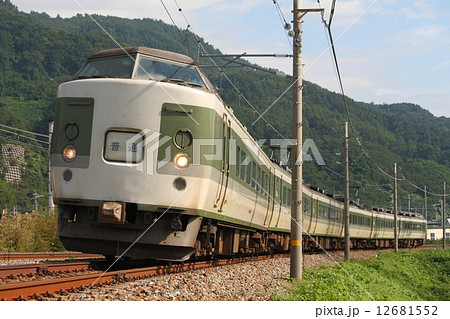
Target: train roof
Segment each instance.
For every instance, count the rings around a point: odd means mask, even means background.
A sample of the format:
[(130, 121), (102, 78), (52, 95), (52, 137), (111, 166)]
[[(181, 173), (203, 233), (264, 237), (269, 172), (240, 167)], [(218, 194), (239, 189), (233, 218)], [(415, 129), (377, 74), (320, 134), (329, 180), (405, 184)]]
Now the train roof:
[(102, 50), (95, 53), (88, 60), (98, 59), (116, 56), (137, 54), (141, 54), (145, 55), (159, 58), (173, 61), (186, 64), (195, 65), (195, 61), (191, 57), (181, 54), (168, 51), (151, 48), (139, 46), (135, 47), (130, 47)]

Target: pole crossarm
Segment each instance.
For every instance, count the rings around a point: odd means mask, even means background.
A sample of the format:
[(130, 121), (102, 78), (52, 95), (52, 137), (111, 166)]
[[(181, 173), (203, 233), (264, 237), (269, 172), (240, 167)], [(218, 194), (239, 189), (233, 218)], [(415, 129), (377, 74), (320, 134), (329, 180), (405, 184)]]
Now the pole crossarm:
[(248, 54), (244, 52), (245, 53), (237, 54), (201, 54), (200, 57), (208, 57), (232, 58), (236, 58), (236, 59), (244, 57), (266, 57), (285, 58), (290, 58), (294, 56), (291, 54)]
[(297, 10), (300, 14), (299, 19), (302, 19), (307, 13), (312, 12), (319, 12), (323, 14), (324, 14), (324, 9), (322, 8), (312, 8), (310, 9), (297, 9)]

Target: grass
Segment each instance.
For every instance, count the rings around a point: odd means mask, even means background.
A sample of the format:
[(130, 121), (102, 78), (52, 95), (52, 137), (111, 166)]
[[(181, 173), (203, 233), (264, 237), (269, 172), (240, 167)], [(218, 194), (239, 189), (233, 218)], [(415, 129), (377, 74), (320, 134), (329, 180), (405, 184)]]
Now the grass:
[(375, 258), (367, 260), (340, 263), (341, 267), (337, 265), (327, 265), (314, 269), (305, 269), (303, 276), (303, 281), (294, 282), (291, 289), (284, 293), (274, 295), (272, 299), (279, 300), (328, 301), (369, 300), (385, 301), (402, 300), (410, 301), (423, 300), (450, 300), (450, 250), (433, 250), (410, 250), (406, 251), (381, 253)]
[(27, 214), (5, 215), (0, 219), (0, 252), (31, 252), (54, 251), (60, 251), (64, 250), (62, 245), (57, 236), (57, 221), (56, 216), (43, 216), (42, 214), (32, 213), (25, 213)]

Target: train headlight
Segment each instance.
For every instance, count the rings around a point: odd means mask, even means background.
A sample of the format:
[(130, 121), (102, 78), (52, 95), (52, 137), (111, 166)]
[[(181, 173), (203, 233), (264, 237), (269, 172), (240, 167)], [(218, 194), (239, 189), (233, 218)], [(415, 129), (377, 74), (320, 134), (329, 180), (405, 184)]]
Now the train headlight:
[(189, 156), (185, 153), (178, 153), (174, 158), (174, 165), (179, 169), (183, 169), (187, 168), (190, 162)]
[(67, 162), (71, 162), (75, 159), (77, 155), (77, 151), (75, 147), (75, 146), (69, 144), (64, 147), (62, 154), (63, 159)]

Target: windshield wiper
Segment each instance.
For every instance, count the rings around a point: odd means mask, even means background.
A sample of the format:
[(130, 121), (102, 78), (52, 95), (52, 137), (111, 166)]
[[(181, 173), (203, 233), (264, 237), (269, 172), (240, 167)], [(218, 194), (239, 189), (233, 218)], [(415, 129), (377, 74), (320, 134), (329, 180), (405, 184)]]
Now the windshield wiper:
[(193, 82), (185, 82), (186, 84), (190, 86), (203, 88), (204, 86), (201, 84)]
[(193, 82), (187, 82), (181, 79), (173, 78), (166, 78), (160, 81), (163, 82), (169, 82), (177, 84), (186, 86), (199, 87), (203, 88), (203, 86), (204, 85)]
[(86, 75), (81, 75), (76, 78), (78, 79), (84, 79), (99, 78), (109, 78), (105, 75), (94, 75), (90, 76)]
[(163, 82), (171, 82), (179, 84), (183, 84), (187, 83), (185, 81), (181, 79), (171, 78), (168, 77), (160, 81)]

